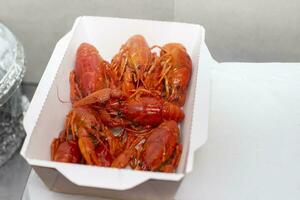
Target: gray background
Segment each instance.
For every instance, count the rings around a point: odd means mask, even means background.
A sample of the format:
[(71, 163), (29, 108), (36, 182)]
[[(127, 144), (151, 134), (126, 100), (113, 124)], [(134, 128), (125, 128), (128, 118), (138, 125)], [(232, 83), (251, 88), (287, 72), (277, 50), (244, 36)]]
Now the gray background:
[(45, 1), (37, 0), (0, 0), (0, 20), (8, 26), (14, 32), (25, 47), (27, 57), (26, 62), (28, 69), (27, 73), (25, 77), (25, 82), (34, 83), (38, 82), (49, 59), (55, 44), (71, 27), (76, 17), (82, 15), (89, 15), (123, 17), (134, 18), (189, 22), (202, 24), (206, 29), (206, 34), (207, 44), (214, 57), (219, 61), (251, 61), (255, 62), (274, 61), (290, 62), (295, 61), (300, 61), (299, 55), (300, 53), (300, 2), (296, 0), (291, 0), (287, 1), (281, 0), (212, 0), (208, 1), (202, 0), (118, 0), (84, 0), (66, 0), (62, 1), (58, 0)]

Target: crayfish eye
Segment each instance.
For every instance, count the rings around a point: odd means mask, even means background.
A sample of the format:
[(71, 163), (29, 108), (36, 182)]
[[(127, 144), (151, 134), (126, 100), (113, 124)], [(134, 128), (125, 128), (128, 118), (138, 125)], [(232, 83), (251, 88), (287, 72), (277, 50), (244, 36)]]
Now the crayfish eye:
[(117, 113), (118, 116), (121, 116), (122, 114), (121, 110), (120, 112), (119, 110)]

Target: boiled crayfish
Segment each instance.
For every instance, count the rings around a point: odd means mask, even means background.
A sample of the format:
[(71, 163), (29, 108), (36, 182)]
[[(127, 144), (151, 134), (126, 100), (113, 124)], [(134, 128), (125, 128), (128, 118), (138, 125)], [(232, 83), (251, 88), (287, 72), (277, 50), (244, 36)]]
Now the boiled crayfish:
[[(51, 145), (51, 159), (55, 161), (121, 168), (130, 167), (137, 170), (145, 170), (167, 172), (173, 172), (177, 167), (181, 156), (182, 148), (180, 141), (180, 133), (178, 125), (184, 118), (184, 113), (181, 107), (185, 102), (187, 89), (190, 81), (192, 70), (192, 62), (184, 46), (178, 43), (168, 43), (161, 47), (156, 45), (150, 48), (142, 35), (134, 35), (127, 40), (120, 50), (113, 58), (110, 63), (104, 60), (95, 47), (87, 43), (82, 43), (77, 50), (75, 66), (69, 75), (70, 85), (70, 97), (73, 107), (66, 117), (64, 129), (53, 141)], [(153, 48), (159, 48), (160, 52), (154, 52)]]
[[(64, 159), (70, 154), (75, 158), (83, 157), (85, 162), (90, 165), (109, 166), (113, 159), (113, 156), (115, 152), (115, 148), (108, 148), (110, 147), (114, 147), (118, 141), (108, 130), (104, 130), (100, 120), (97, 117), (96, 113), (91, 108), (83, 107), (78, 108), (73, 108), (67, 116), (65, 124), (65, 130), (61, 133), (60, 138), (54, 140), (52, 144), (52, 159), (56, 161), (66, 162), (68, 160)], [(77, 164), (80, 160), (78, 159), (73, 159)], [(79, 146), (75, 149), (75, 142)], [(102, 155), (98, 155), (100, 150), (101, 153), (102, 151)], [(59, 151), (62, 147), (63, 149)], [(109, 146), (109, 142), (111, 145)]]
[[(150, 80), (145, 79), (149, 86), (156, 89), (163, 88), (163, 92), (162, 95), (166, 100), (176, 104), (180, 106), (183, 106), (185, 102), (187, 89), (190, 81), (192, 70), (192, 62), (190, 57), (186, 51), (185, 47), (178, 43), (167, 43), (163, 47), (155, 46), (161, 48), (160, 57), (155, 64), (157, 72), (158, 70), (160, 73), (156, 72), (151, 74), (155, 79), (153, 80), (153, 77), (149, 76)], [(154, 84), (150, 81), (158, 80), (160, 80)]]
[[(125, 100), (120, 100), (116, 102), (105, 105), (113, 113), (117, 113), (122, 118), (119, 118), (120, 124), (116, 123), (110, 123), (116, 126), (123, 126), (126, 118), (128, 126), (129, 122), (130, 121), (135, 124), (146, 126), (146, 125), (153, 126), (157, 126), (165, 120), (174, 120), (177, 122), (181, 122), (184, 117), (184, 113), (178, 105), (165, 101), (160, 97), (156, 95), (148, 95), (152, 92), (144, 90), (140, 93), (144, 93), (146, 91), (146, 94), (133, 95)], [(116, 94), (122, 95), (121, 91), (119, 92), (109, 89), (104, 89), (96, 92), (74, 103), (74, 107), (90, 105), (96, 103), (103, 104), (111, 98), (116, 98)], [(103, 121), (109, 121), (110, 115), (105, 118), (101, 117)], [(103, 112), (104, 108), (100, 106), (99, 113)], [(123, 99), (121, 95), (119, 99)], [(124, 120), (121, 119), (124, 118)]]
[(100, 89), (107, 88), (109, 83), (107, 79), (106, 68), (108, 68), (109, 63), (103, 60), (103, 59), (99, 54), (95, 47), (87, 43), (82, 43), (77, 50), (76, 61), (74, 70), (70, 72), (69, 78), (70, 82), (70, 96), (72, 103)]
[(171, 172), (175, 170), (178, 165), (182, 150), (182, 146), (179, 143), (179, 131), (178, 127), (177, 122), (173, 121), (165, 121), (155, 128), (148, 133), (149, 136), (145, 139), (145, 137), (141, 137), (141, 139), (132, 143), (130, 147), (128, 148), (115, 159), (112, 164), (112, 167), (124, 168), (132, 161), (135, 163), (130, 165), (135, 169), (142, 170), (160, 171), (167, 172)]
[(145, 72), (148, 68), (150, 64), (152, 57), (151, 51), (146, 41), (143, 36), (139, 35), (135, 35), (130, 37), (127, 42), (123, 45), (118, 54), (114, 56), (112, 60), (111, 65), (112, 70), (120, 83), (119, 86), (122, 91), (127, 94), (131, 94), (134, 90), (140, 86), (141, 81), (143, 81)]

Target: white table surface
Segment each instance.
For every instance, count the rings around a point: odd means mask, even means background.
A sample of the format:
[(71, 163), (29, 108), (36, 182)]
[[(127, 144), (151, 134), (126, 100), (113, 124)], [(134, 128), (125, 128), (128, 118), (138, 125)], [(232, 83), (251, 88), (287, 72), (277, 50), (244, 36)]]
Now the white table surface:
[[(197, 199), (206, 200), (285, 200), (300, 200), (300, 64), (262, 64), (224, 63), (212, 68), (211, 103), (208, 142), (196, 152), (194, 171), (185, 177), (176, 195), (176, 199), (189, 200)], [(80, 199), (95, 200), (100, 198), (76, 196), (56, 193), (48, 190), (36, 174), (32, 171), (22, 199), (26, 200), (42, 199), (47, 200), (75, 200)]]

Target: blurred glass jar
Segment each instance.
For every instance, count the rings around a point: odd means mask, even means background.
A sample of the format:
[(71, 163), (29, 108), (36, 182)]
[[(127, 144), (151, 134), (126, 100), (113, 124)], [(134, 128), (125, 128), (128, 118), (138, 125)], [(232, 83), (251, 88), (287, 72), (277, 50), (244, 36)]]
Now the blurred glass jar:
[(28, 105), (28, 101), (26, 97), (22, 96), (21, 92), (19, 87), (24, 76), (25, 71), (24, 60), (24, 52), (23, 47), (18, 41), (12, 33), (0, 22), (0, 166), (4, 164), (19, 148), (25, 136), (25, 133), (22, 125), (23, 113)]

